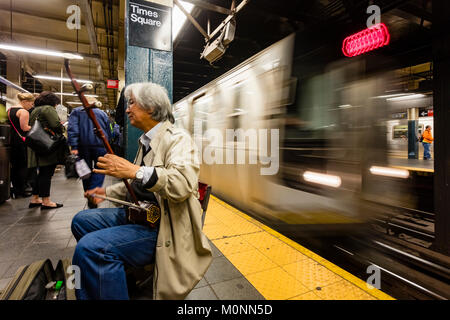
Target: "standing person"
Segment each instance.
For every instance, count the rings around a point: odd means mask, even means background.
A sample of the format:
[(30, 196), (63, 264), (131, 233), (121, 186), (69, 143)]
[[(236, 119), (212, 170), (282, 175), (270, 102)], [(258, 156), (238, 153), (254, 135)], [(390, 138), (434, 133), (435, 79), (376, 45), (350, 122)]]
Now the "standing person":
[[(30, 208), (40, 206), (41, 210), (59, 208), (63, 206), (63, 204), (56, 203), (51, 201), (50, 196), (51, 180), (58, 162), (58, 151), (47, 155), (37, 155), (32, 149), (28, 148), (28, 168), (37, 168), (38, 172), (35, 182), (33, 183), (32, 198), (29, 205)], [(60, 103), (60, 99), (53, 93), (48, 91), (44, 91), (36, 98), (34, 106), (35, 107), (30, 116), (30, 126), (32, 127), (35, 121), (38, 120), (41, 122), (43, 128), (49, 129), (56, 134), (63, 134), (64, 128), (60, 121), (55, 107)]]
[(424, 160), (431, 160), (431, 155), (430, 151), (431, 145), (434, 140), (434, 139), (432, 136), (431, 130), (431, 126), (427, 124), (426, 129), (423, 134), (423, 139), (422, 143), (424, 148), (424, 156), (423, 154)]
[[(136, 83), (127, 87), (125, 94), (128, 100), (127, 114), (131, 124), (145, 133), (138, 139), (139, 148), (134, 164), (116, 155), (108, 154), (99, 159), (97, 172), (120, 178), (132, 179), (131, 185), (138, 200), (146, 200), (157, 204), (160, 208), (160, 217), (154, 225), (147, 223), (147, 213), (143, 212), (127, 215), (127, 207), (91, 209), (79, 212), (72, 221), (72, 232), (78, 243), (75, 250), (72, 263), (80, 268), (81, 288), (76, 290), (77, 299), (129, 299), (125, 270), (125, 266), (142, 267), (154, 262), (153, 291), (153, 299), (184, 299), (202, 278), (212, 261), (211, 251), (207, 238), (203, 233), (201, 220), (202, 212), (198, 196), (198, 184), (199, 166), (198, 151), (194, 142), (188, 133), (173, 126), (174, 119), (171, 110), (171, 103), (164, 88), (154, 83)], [(122, 200), (130, 197), (124, 183), (121, 182), (106, 188), (98, 188), (87, 191), (86, 196), (94, 194), (107, 196)], [(98, 204), (102, 199), (94, 198)]]
[(6, 101), (0, 98), (0, 123), (4, 123), (8, 121), (8, 118), (6, 110)]
[(19, 101), (18, 105), (11, 107), (8, 111), (8, 117), (10, 122), (11, 138), (11, 180), (13, 188), (11, 192), (14, 197), (27, 197), (31, 196), (31, 192), (24, 190), (26, 189), (27, 169), (27, 148), (23, 138), (31, 128), (29, 125), (29, 111), (33, 106), (35, 97), (30, 93), (19, 93), (17, 97)]
[(120, 137), (121, 133), (120, 130), (120, 126), (116, 123), (113, 116), (109, 117), (110, 122), (110, 126), (111, 136), (110, 143), (115, 155), (122, 156), (123, 154), (120, 143), (121, 139)]
[[(70, 113), (68, 124), (68, 142), (71, 147), (71, 153), (85, 160), (91, 171), (93, 167), (97, 168), (97, 160), (99, 156), (104, 156), (107, 152), (101, 139), (97, 137), (94, 131), (94, 127), (92, 123), (83, 107), (77, 107)], [(94, 107), (93, 111), (107, 139), (110, 140), (111, 136), (111, 130), (108, 115), (103, 111)], [(103, 186), (105, 175), (92, 172), (89, 178), (82, 180), (84, 192), (85, 191)], [(92, 209), (98, 206), (88, 199), (88, 206)], [(97, 101), (95, 98), (88, 98), (89, 105)]]
[[(26, 183), (27, 189), (25, 190), (30, 190), (31, 193), (34, 187), (35, 188), (36, 188), (35, 184), (37, 180), (37, 168), (35, 167), (33, 168), (28, 168), (27, 173)], [(36, 99), (41, 94), (37, 93), (33, 93), (34, 99)], [(31, 116), (31, 114), (35, 107), (34, 108), (34, 103), (32, 107), (32, 108), (28, 110), (30, 114)]]

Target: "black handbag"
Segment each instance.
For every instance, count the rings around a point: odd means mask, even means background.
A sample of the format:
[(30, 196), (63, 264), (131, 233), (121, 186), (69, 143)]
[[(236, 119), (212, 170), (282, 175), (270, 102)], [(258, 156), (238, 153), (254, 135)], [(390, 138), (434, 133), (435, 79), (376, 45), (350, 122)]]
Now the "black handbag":
[(77, 172), (76, 169), (75, 164), (77, 160), (78, 156), (74, 155), (70, 155), (66, 158), (65, 167), (65, 175), (67, 179), (73, 178), (77, 178), (79, 177)]
[(43, 156), (48, 155), (56, 150), (64, 140), (64, 135), (53, 135), (44, 129), (37, 118), (30, 131), (27, 132), (25, 141), (26, 145), (30, 148), (37, 154)]

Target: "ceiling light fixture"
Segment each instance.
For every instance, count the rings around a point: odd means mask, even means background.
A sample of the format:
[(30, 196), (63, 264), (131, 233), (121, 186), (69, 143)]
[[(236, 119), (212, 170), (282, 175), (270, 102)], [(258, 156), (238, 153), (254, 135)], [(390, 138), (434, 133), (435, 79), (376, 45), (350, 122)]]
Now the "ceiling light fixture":
[(383, 95), (372, 97), (374, 98), (378, 98), (382, 99), (385, 98), (390, 98), (403, 96), (412, 95), (412, 93), (398, 93), (396, 94)]
[(70, 53), (50, 50), (44, 49), (25, 47), (24, 47), (13, 45), (6, 43), (0, 43), (0, 49), (8, 50), (27, 53), (43, 55), (59, 57), (70, 59), (77, 59), (81, 60), (84, 59), (81, 55)]
[[(71, 93), (53, 93), (57, 95), (68, 96), (77, 96), (77, 94)], [(85, 97), (93, 97), (97, 98), (98, 96), (99, 95), (84, 94)]]
[[(174, 6), (172, 20), (173, 40), (174, 42), (176, 38), (184, 23), (186, 19), (186, 17), (183, 13), (179, 8), (178, 6)], [(190, 3), (188, 3), (184, 1), (180, 1), (183, 7), (187, 12), (191, 13), (194, 7), (194, 5)]]
[[(50, 80), (61, 81), (61, 79), (66, 82), (70, 82), (72, 80), (68, 78), (63, 78), (55, 76), (41, 75), (35, 75), (32, 77), (39, 79)], [(88, 80), (74, 79), (78, 82), (83, 83), (93, 83), (93, 81)]]
[(425, 95), (423, 94), (412, 94), (410, 95), (402, 96), (386, 99), (389, 101), (399, 101), (413, 99), (417, 99), (425, 97)]

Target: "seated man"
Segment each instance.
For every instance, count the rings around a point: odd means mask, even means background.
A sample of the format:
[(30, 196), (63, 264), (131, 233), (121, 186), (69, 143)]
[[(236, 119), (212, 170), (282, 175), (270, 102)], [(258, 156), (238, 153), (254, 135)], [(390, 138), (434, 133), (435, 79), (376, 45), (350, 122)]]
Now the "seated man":
[[(128, 100), (127, 114), (131, 124), (145, 132), (139, 139), (139, 148), (134, 164), (118, 156), (109, 154), (98, 158), (98, 168), (95, 172), (129, 180), (138, 200), (153, 201), (160, 205), (161, 217), (153, 227), (144, 221), (140, 224), (130, 222), (126, 208), (103, 208), (81, 211), (72, 220), (72, 232), (78, 242), (75, 251), (72, 263), (81, 269), (81, 289), (76, 290), (77, 299), (129, 299), (126, 280), (125, 267), (141, 267), (155, 262), (153, 282), (153, 299), (184, 299), (189, 292), (202, 278), (212, 260), (210, 247), (207, 239), (201, 229), (201, 208), (198, 198), (198, 183), (199, 165), (197, 148), (188, 133), (174, 127), (170, 101), (164, 88), (152, 83), (138, 83), (127, 86), (125, 95)], [(121, 182), (106, 188), (96, 188), (85, 193), (86, 196), (97, 194), (123, 200), (130, 199), (124, 183)], [(98, 204), (102, 199), (93, 197)]]

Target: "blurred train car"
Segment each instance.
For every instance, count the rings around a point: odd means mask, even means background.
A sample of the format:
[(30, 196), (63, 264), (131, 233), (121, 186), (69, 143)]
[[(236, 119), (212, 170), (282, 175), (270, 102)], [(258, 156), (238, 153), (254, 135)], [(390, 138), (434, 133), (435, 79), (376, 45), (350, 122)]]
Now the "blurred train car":
[[(402, 190), (397, 183), (407, 171), (398, 169), (396, 176), (378, 178), (373, 168), (387, 169), (389, 149), (396, 149), (388, 131), (399, 124), (389, 121), (390, 106), (383, 97), (395, 80), (395, 73), (389, 70), (368, 73), (363, 57), (350, 60), (337, 59), (325, 49), (313, 57), (302, 54), (302, 42), (292, 34), (250, 58), (223, 75), (174, 104), (176, 125), (189, 131), (199, 146), (202, 160), (200, 179), (213, 186), (213, 192), (219, 197), (273, 225), (304, 235), (335, 235), (342, 232), (357, 231), (371, 217), (373, 210), (368, 209), (368, 203), (377, 202), (392, 205), (403, 205)], [(239, 160), (238, 153), (245, 154), (245, 161)]]

